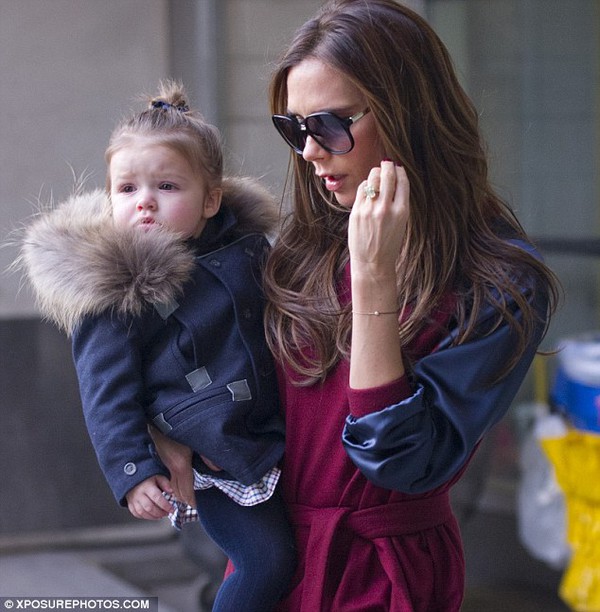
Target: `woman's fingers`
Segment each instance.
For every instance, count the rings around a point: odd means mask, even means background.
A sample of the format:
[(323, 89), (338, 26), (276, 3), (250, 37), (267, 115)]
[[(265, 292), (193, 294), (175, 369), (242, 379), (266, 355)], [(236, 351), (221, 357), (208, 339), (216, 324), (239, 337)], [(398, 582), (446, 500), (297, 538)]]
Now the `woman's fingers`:
[(387, 159), (370, 171), (367, 180), (363, 182), (359, 188), (363, 193), (357, 193), (355, 204), (351, 212), (348, 237), (350, 253), (356, 272), (356, 265), (368, 265), (372, 274), (389, 274), (394, 270), (405, 236), (409, 210), (409, 186), (405, 170)]
[(397, 166), (391, 161), (386, 160), (381, 162), (381, 166), (372, 168), (366, 180), (361, 186), (365, 202), (388, 204), (394, 201), (396, 194), (396, 189), (400, 179), (406, 175), (402, 167)]
[(380, 186), (381, 182), (380, 169), (378, 168), (373, 168), (370, 172), (368, 177), (366, 183), (363, 184), (363, 194), (367, 203), (375, 200), (379, 197), (380, 193)]

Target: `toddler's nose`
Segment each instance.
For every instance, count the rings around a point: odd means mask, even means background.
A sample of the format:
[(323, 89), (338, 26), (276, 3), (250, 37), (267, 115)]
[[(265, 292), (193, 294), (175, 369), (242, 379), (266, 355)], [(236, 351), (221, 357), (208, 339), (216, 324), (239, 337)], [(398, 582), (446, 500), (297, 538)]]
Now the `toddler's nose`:
[(140, 192), (137, 205), (137, 210), (141, 212), (146, 209), (154, 209), (156, 206), (156, 202), (152, 194), (148, 191), (144, 192)]

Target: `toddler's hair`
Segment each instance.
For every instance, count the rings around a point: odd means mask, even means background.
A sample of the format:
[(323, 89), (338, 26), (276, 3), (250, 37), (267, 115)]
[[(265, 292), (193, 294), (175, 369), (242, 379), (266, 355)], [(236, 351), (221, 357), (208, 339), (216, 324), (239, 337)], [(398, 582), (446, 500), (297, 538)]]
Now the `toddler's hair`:
[[(165, 80), (160, 83), (157, 95), (151, 98), (147, 109), (124, 120), (113, 130), (105, 155), (105, 159), (108, 167), (115, 152), (131, 143), (134, 138), (141, 137), (150, 139), (156, 143), (169, 147), (187, 159), (194, 171), (199, 173), (208, 183), (209, 188), (219, 187), (222, 181), (223, 165), (223, 157), (220, 133), (216, 127), (206, 122), (202, 114), (198, 111), (190, 109), (185, 89), (180, 82)], [(107, 175), (107, 189), (110, 193), (110, 171)]]

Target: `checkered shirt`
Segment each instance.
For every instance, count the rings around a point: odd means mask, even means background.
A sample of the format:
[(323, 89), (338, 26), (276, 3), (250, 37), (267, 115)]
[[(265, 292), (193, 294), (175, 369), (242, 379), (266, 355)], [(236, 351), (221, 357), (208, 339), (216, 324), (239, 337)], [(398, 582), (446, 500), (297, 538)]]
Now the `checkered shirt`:
[[(194, 490), (203, 490), (214, 486), (222, 491), (239, 505), (246, 506), (253, 506), (268, 500), (273, 494), (281, 473), (279, 467), (273, 467), (257, 482), (247, 486), (242, 484), (237, 481), (221, 479), (194, 471)], [(181, 530), (183, 524), (200, 520), (196, 509), (184, 502), (177, 500), (173, 495), (163, 492), (164, 497), (173, 505), (173, 510), (168, 517), (171, 523), (177, 530)]]

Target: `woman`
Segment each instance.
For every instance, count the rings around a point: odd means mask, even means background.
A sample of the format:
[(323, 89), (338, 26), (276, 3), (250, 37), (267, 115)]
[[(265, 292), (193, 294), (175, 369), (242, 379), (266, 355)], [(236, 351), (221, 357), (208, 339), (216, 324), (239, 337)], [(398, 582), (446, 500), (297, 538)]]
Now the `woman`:
[[(265, 273), (267, 339), (278, 363), (279, 385), (287, 429), (282, 479), (284, 497), (296, 531), (299, 565), (291, 590), (279, 609), (310, 612), (330, 610), (391, 611), (460, 610), (464, 587), (464, 561), (459, 530), (447, 497), (484, 435), (505, 414), (524, 377), (546, 329), (558, 295), (554, 277), (538, 257), (512, 212), (491, 189), (475, 109), (459, 84), (444, 45), (421, 17), (392, 0), (333, 0), (301, 27), (275, 70), (270, 87), (274, 126), (292, 148), (292, 210), (268, 261)], [(177, 493), (189, 497), (189, 476), (175, 465), (189, 463), (181, 453), (163, 448)]]

